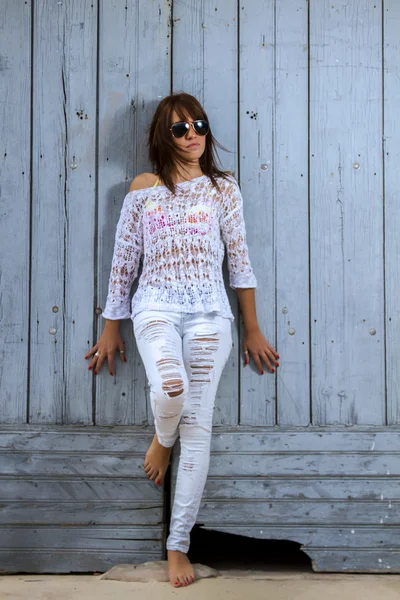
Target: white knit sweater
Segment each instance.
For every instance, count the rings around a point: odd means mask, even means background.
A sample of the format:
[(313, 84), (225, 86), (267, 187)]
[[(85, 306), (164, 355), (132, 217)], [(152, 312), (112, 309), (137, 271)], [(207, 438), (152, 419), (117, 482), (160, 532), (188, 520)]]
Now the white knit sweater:
[[(189, 181), (177, 183), (175, 196), (164, 185), (130, 192), (125, 196), (116, 230), (114, 250), (106, 304), (102, 317), (112, 320), (132, 318), (143, 309), (165, 310), (191, 313), (216, 311), (230, 319), (234, 319), (229, 303), (223, 279), (222, 266), (226, 244), (230, 288), (256, 288), (257, 282), (250, 264), (243, 213), (243, 200), (237, 181), (232, 177), (228, 180), (217, 178), (221, 191), (217, 191), (206, 174)], [(143, 267), (137, 289), (130, 304), (130, 292), (132, 284), (138, 273), (140, 260), (143, 254)]]

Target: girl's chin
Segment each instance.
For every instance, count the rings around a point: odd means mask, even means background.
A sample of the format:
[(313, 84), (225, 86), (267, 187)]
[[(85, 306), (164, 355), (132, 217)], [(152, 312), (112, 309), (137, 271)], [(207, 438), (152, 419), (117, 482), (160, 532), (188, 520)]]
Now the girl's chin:
[(194, 161), (198, 161), (201, 157), (203, 155), (204, 151), (200, 151), (198, 149), (195, 153), (194, 151), (188, 152), (182, 152), (181, 155), (184, 160)]

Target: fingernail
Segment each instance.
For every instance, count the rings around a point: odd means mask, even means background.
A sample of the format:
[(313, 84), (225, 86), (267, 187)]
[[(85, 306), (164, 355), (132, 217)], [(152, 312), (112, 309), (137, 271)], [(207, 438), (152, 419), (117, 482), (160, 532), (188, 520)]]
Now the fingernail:
[(264, 372), (264, 371), (262, 371), (261, 373), (263, 376)]
[(161, 482), (160, 481), (156, 481), (156, 483), (158, 486)]
[(127, 360), (125, 356), (124, 358), (124, 362), (127, 362)]
[(277, 356), (278, 360), (280, 357), (278, 354)]
[(94, 373), (96, 376), (98, 372), (96, 371), (94, 371)]
[(113, 376), (113, 374), (110, 370), (110, 375)]
[(91, 366), (89, 366), (88, 370), (90, 370), (94, 367)]
[(276, 363), (276, 366), (279, 366), (279, 363)]
[(275, 371), (275, 369), (272, 369), (273, 374)]

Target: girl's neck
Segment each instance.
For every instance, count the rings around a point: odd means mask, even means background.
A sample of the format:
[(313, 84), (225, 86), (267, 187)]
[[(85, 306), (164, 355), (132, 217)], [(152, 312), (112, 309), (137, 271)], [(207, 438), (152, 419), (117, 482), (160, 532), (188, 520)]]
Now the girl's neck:
[(172, 176), (173, 182), (178, 183), (196, 178), (202, 176), (203, 172), (201, 168), (199, 163), (191, 165), (193, 164), (184, 166), (178, 165), (175, 171)]

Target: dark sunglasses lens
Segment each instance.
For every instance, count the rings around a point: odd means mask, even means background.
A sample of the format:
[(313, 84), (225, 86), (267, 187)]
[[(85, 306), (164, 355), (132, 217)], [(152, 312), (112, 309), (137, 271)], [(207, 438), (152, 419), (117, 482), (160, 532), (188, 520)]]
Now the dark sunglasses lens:
[(198, 120), (193, 123), (196, 133), (200, 135), (205, 135), (208, 133), (209, 129), (209, 125), (206, 121), (202, 120)]
[(189, 127), (186, 123), (182, 122), (181, 123), (177, 123), (173, 125), (172, 124), (171, 130), (175, 138), (179, 138), (184, 136), (187, 132), (189, 128)]

